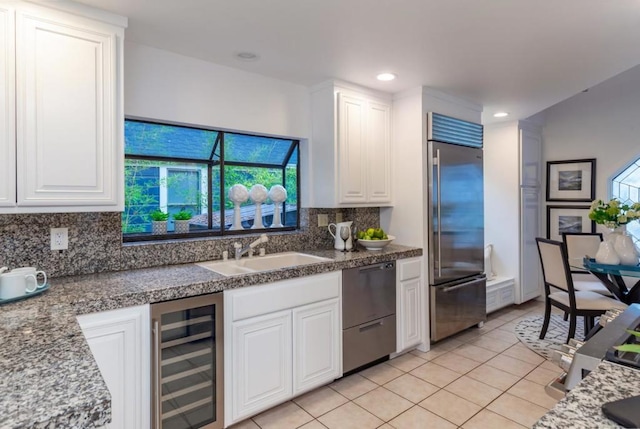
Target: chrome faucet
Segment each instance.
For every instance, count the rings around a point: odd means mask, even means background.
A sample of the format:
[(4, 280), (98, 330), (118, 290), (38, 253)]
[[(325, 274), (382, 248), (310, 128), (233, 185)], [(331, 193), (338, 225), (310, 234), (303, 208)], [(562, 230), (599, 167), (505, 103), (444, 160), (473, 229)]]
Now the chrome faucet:
[(255, 248), (257, 246), (262, 243), (266, 243), (268, 241), (268, 237), (266, 234), (262, 234), (259, 238), (254, 241), (247, 246), (243, 248), (241, 243), (237, 242), (234, 242), (235, 256), (235, 260), (240, 260), (243, 254), (244, 254)]

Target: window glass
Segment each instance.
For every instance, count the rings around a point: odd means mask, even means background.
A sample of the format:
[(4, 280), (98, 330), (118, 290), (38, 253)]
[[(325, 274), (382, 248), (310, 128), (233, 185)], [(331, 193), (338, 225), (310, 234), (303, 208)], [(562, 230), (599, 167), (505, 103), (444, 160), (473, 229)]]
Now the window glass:
[(264, 137), (246, 135), (230, 133), (225, 133), (225, 162), (235, 162), (259, 164), (269, 164), (282, 166), (294, 143), (292, 140), (287, 140)]
[[(151, 239), (151, 212), (159, 210), (169, 214), (168, 233), (175, 233), (173, 215), (185, 210), (191, 214), (188, 233), (204, 235), (238, 233), (230, 230), (234, 220), (234, 204), (227, 198), (230, 187), (236, 184), (243, 184), (249, 191), (255, 184), (261, 184), (269, 191), (274, 184), (284, 186), (287, 192), (286, 202), (278, 204), (278, 211), (270, 199), (259, 205), (263, 224), (267, 230), (273, 222), (274, 213), (280, 212), (282, 228), (295, 228), (299, 225), (298, 208), (299, 142), (295, 140), (256, 136), (134, 120), (125, 120), (125, 209), (122, 216), (122, 228), (126, 241)], [(251, 228), (254, 224), (258, 207), (250, 198), (240, 206), (243, 229)], [(224, 174), (220, 173), (224, 164)]]
[[(622, 203), (631, 203), (640, 202), (640, 159), (638, 159), (619, 174), (612, 179), (611, 189), (612, 191), (612, 197), (619, 199)], [(633, 237), (636, 243), (640, 242), (640, 221), (635, 221), (627, 224), (627, 230)]]
[(153, 156), (173, 158), (210, 160), (219, 132), (184, 127), (127, 120), (125, 124), (125, 155)]

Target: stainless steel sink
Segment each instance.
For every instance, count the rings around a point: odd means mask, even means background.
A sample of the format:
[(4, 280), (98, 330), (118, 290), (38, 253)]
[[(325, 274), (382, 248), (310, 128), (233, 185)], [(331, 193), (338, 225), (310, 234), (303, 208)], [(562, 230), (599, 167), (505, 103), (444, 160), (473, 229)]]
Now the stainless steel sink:
[(209, 261), (196, 264), (225, 276), (231, 276), (273, 270), (282, 268), (299, 266), (322, 262), (328, 262), (332, 259), (296, 252), (284, 252), (286, 253), (273, 254), (262, 257), (244, 258), (240, 260), (216, 261)]

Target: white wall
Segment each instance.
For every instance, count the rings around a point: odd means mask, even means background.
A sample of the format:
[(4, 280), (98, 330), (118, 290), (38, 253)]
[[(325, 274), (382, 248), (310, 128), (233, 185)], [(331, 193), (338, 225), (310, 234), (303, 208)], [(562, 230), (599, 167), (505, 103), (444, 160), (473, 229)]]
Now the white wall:
[[(608, 186), (608, 179), (634, 159), (640, 155), (640, 65), (632, 69), (616, 76), (592, 88), (587, 92), (578, 94), (542, 112), (544, 120), (543, 131), (543, 161), (591, 158), (597, 158), (596, 175), (596, 198), (605, 199), (610, 197)], [(546, 223), (546, 212), (542, 217)]]
[(219, 65), (126, 41), (125, 46), (125, 115), (202, 125), (225, 129), (299, 138), (309, 138), (309, 95), (306, 87)]
[(422, 151), (423, 141), (422, 89), (418, 88), (411, 91), (399, 94), (393, 99), (392, 122), (392, 186), (394, 207), (381, 208), (381, 225), (385, 230), (396, 237), (396, 243), (406, 245), (418, 247), (424, 247), (423, 238), (423, 207), (422, 203), (423, 187)]
[(485, 231), (485, 243), (493, 245), (492, 263), (494, 272), (501, 277), (514, 277), (517, 291), (520, 274), (520, 200), (519, 177), (519, 133), (517, 120), (511, 122), (487, 125), (484, 129), (484, 163)]

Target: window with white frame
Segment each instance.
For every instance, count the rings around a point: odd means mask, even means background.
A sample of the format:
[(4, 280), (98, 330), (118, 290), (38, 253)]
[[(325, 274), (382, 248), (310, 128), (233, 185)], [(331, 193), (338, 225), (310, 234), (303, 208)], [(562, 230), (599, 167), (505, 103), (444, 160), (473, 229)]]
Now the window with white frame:
[[(299, 140), (253, 135), (143, 120), (125, 119), (125, 209), (122, 215), (122, 229), (125, 242), (186, 235), (176, 235), (173, 216), (180, 212), (190, 213), (188, 236), (221, 235), (258, 231), (254, 227), (257, 206), (249, 199), (240, 205), (241, 229), (230, 230), (234, 219), (234, 204), (227, 198), (230, 187), (239, 183), (249, 189), (258, 183), (269, 189), (276, 184), (286, 188), (287, 199), (276, 208), (270, 199), (260, 206), (263, 230), (289, 230), (299, 228)], [(158, 210), (169, 215), (167, 235), (151, 235), (151, 213)], [(276, 222), (273, 218), (279, 212), (281, 222)], [(282, 223), (276, 229), (269, 226)]]
[[(623, 203), (635, 203), (640, 202), (640, 159), (636, 159), (634, 162), (613, 178), (611, 183), (612, 189), (612, 197), (618, 199)], [(630, 235), (632, 235), (636, 243), (640, 242), (640, 222), (636, 221), (627, 224), (627, 230)]]

